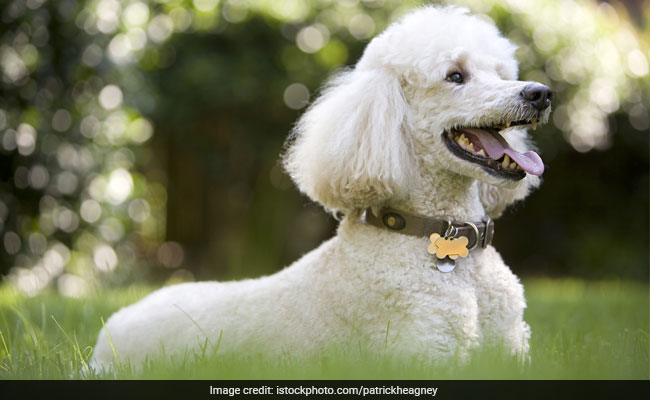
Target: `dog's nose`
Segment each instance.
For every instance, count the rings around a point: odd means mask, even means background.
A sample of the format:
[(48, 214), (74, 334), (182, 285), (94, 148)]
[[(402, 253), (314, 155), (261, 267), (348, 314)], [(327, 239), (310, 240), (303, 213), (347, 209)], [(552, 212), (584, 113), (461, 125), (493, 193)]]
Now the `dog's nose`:
[(552, 91), (549, 87), (538, 83), (534, 83), (527, 86), (522, 90), (520, 94), (524, 99), (527, 102), (539, 111), (541, 111), (547, 108), (551, 105)]

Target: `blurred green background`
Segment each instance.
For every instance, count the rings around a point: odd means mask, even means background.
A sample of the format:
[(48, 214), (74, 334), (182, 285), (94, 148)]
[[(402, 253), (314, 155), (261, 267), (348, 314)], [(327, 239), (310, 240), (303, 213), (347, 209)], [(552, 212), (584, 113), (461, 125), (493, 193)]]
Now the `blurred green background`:
[[(54, 287), (66, 296), (80, 297), (101, 286), (119, 286), (130, 282), (253, 277), (279, 270), (335, 233), (336, 221), (299, 193), (277, 163), (287, 134), (318, 88), (338, 68), (355, 64), (369, 40), (419, 2), (384, 0), (132, 0), (7, 0), (0, 7), (0, 275), (29, 296)], [(649, 73), (650, 1), (607, 2), (585, 1), (465, 1), (454, 1), (494, 21), (506, 36), (518, 44), (521, 78), (551, 85), (555, 94), (552, 122), (533, 133), (547, 167), (542, 187), (498, 221), (495, 245), (514, 272), (521, 276), (572, 276), (589, 279), (648, 280), (650, 77)]]

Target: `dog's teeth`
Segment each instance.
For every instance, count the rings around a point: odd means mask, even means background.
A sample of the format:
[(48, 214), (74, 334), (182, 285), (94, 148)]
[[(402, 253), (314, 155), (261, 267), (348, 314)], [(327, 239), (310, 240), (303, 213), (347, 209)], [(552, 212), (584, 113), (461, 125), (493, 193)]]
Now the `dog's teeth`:
[(471, 152), (475, 152), (474, 146), (473, 143), (469, 143), (468, 147)]
[(514, 170), (516, 168), (517, 164), (515, 162), (511, 162), (513, 163), (510, 163), (509, 168)]
[(509, 128), (511, 124), (511, 122), (508, 122), (505, 124), (505, 128)]
[(536, 130), (537, 125), (537, 121), (538, 120), (534, 119), (532, 121), (532, 130)]
[(485, 151), (482, 149), (480, 150), (476, 153), (476, 154), (483, 157), (486, 157)]
[(508, 168), (510, 164), (510, 159), (508, 155), (506, 154), (504, 157), (504, 159), (501, 165), (505, 168)]

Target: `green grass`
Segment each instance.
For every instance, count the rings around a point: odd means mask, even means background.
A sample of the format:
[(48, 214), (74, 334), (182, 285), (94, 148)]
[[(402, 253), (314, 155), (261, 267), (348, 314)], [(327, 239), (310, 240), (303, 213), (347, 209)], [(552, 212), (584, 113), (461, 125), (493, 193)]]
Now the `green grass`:
[[(151, 362), (139, 373), (125, 365), (118, 369), (117, 378), (174, 379), (395, 379), (650, 379), (649, 348), (649, 286), (627, 282), (586, 282), (578, 280), (536, 280), (524, 281), (528, 302), (526, 318), (533, 330), (530, 364), (522, 366), (514, 359), (495, 349), (477, 351), (469, 363), (463, 364), (452, 361), (440, 364), (375, 354), (343, 354), (335, 350), (326, 356), (308, 360), (259, 356), (245, 357), (223, 354), (223, 348), (214, 355), (199, 353), (180, 359)], [(47, 293), (28, 299), (5, 285), (0, 287), (0, 379), (60, 379), (81, 378), (80, 371), (89, 357), (102, 322), (115, 310), (140, 298), (153, 289), (144, 287), (102, 292), (83, 299), (63, 298), (54, 293)]]

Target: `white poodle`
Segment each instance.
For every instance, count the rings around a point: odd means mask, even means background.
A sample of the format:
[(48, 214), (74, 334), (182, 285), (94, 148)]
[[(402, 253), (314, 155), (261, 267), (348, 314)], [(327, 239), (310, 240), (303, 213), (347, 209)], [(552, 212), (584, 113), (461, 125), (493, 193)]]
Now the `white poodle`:
[(544, 165), (537, 154), (528, 150), (526, 128), (548, 121), (551, 91), (539, 83), (518, 81), (514, 44), (502, 37), (493, 24), (460, 8), (423, 7), (411, 12), (371, 41), (355, 67), (334, 77), (296, 125), (284, 159), (286, 168), (302, 192), (342, 218), (337, 235), (275, 275), (243, 281), (186, 283), (160, 289), (142, 300), (115, 313), (100, 332), (90, 365), (104, 368), (116, 360), (138, 364), (147, 358), (198, 351), (207, 345), (209, 353), (219, 342), (219, 352), (256, 352), (309, 355), (333, 346), (364, 343), (365, 347), (436, 359), (467, 356), (470, 350), (482, 344), (503, 345), (517, 355), (528, 353), (529, 326), (522, 320), (525, 303), (522, 285), (490, 244), (493, 228), (488, 217), (497, 218), (509, 203), (522, 199), (539, 184)]

